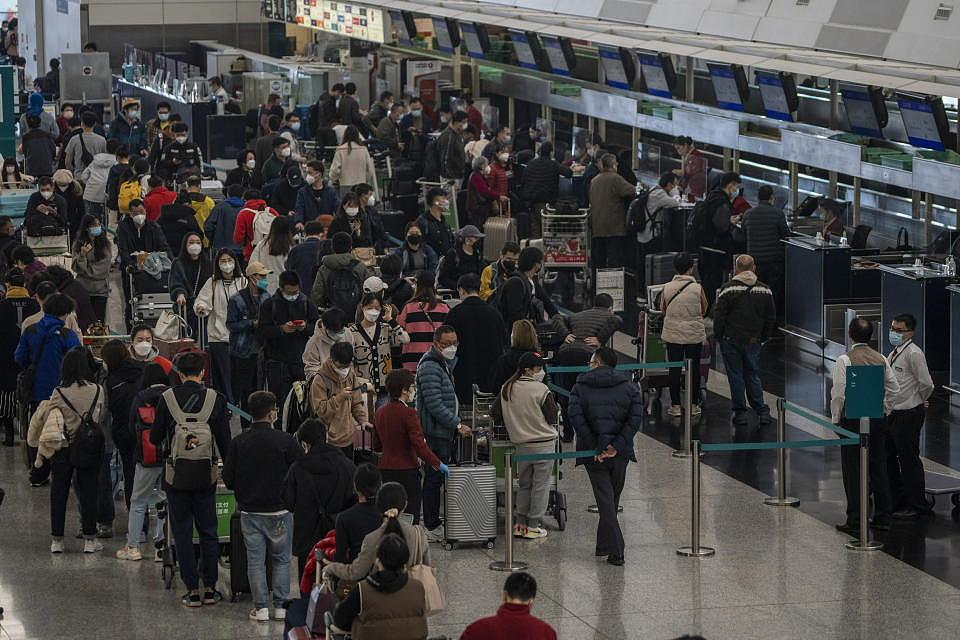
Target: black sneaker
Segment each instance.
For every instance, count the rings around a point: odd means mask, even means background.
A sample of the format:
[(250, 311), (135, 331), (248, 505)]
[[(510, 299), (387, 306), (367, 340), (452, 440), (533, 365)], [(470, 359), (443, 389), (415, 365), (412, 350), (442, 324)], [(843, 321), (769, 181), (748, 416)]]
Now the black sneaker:
[(749, 423), (748, 417), (746, 411), (739, 411), (734, 413), (732, 419), (733, 424), (738, 425), (745, 425)]
[(607, 559), (607, 563), (614, 566), (624, 566), (625, 561), (623, 556), (614, 555), (610, 555)]
[(911, 508), (906, 508), (896, 511), (892, 514), (892, 518), (899, 520), (910, 520), (918, 518), (920, 516), (920, 512)]
[(771, 414), (769, 410), (763, 410), (758, 413), (758, 420), (759, 424), (764, 425), (772, 424), (773, 420)]
[(610, 552), (598, 549), (596, 550), (595, 551), (595, 556), (598, 557), (606, 557), (610, 555)]
[(835, 525), (836, 530), (840, 532), (845, 533), (852, 536), (859, 536), (860, 531), (859, 528), (859, 524), (855, 522), (847, 521), (847, 522), (840, 524)]
[(198, 591), (190, 591), (181, 598), (181, 601), (184, 606), (191, 608), (201, 607), (203, 603), (201, 599), (200, 595)]
[(208, 588), (204, 590), (202, 602), (203, 605), (214, 605), (220, 602), (223, 598), (222, 593), (215, 589)]

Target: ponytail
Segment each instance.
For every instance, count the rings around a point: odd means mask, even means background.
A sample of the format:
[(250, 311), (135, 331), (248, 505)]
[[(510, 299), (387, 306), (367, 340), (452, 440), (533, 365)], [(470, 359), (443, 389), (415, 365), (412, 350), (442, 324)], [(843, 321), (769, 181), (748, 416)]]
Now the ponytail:
[(390, 508), (382, 515), (387, 519), (384, 531), (384, 535), (392, 534), (403, 535), (402, 529), (398, 519), (399, 514), (399, 510), (395, 508)]
[(402, 536), (402, 529), (398, 518), (400, 514), (406, 506), (408, 498), (405, 488), (400, 484), (396, 482), (388, 482), (383, 484), (377, 494), (376, 504), (386, 520), (385, 527), (385, 534), (395, 533)]
[(523, 368), (518, 368), (507, 380), (504, 384), (501, 390), (501, 396), (504, 401), (510, 401), (510, 394), (513, 386), (523, 374)]

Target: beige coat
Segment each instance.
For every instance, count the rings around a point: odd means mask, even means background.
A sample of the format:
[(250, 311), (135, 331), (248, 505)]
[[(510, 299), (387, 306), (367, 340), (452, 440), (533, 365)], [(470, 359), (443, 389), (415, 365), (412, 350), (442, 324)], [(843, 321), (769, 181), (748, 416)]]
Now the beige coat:
[(341, 378), (337, 372), (333, 360), (328, 358), (322, 365), (318, 374), (311, 382), (309, 398), (311, 408), (317, 417), (327, 428), (327, 443), (342, 448), (354, 444), (354, 436), (358, 425), (368, 422), (367, 395), (359, 392), (353, 392), (347, 400), (338, 395), (342, 390), (355, 388), (365, 381), (358, 377), (352, 367), (346, 378)]
[(27, 444), (39, 450), (34, 464), (35, 468), (41, 468), (45, 460), (49, 459), (64, 446), (64, 421), (63, 416), (59, 409), (53, 408), (49, 400), (44, 400), (30, 419), (27, 437)]
[(703, 313), (706, 303), (702, 287), (692, 275), (676, 275), (672, 280), (664, 285), (661, 301), (661, 311), (665, 311), (662, 334), (662, 341), (673, 344), (701, 344), (705, 339), (705, 327)]
[[(91, 383), (83, 385), (74, 384), (66, 387), (57, 387), (50, 399), (41, 403), (31, 419), (28, 429), (28, 435), (27, 439), (30, 446), (38, 446), (48, 436), (53, 437), (49, 433), (45, 435), (48, 414), (55, 410), (62, 414), (63, 430), (69, 437), (75, 433), (80, 424), (82, 416), (90, 409), (95, 397), (98, 386)], [(101, 424), (105, 414), (105, 392), (101, 386), (97, 403), (92, 413), (93, 420)], [(72, 404), (76, 412), (67, 405), (64, 397)], [(109, 442), (110, 436), (105, 433), (105, 437)]]
[(337, 183), (342, 187), (351, 186), (365, 183), (370, 185), (377, 191), (376, 170), (372, 157), (366, 147), (354, 144), (348, 150), (348, 145), (344, 144), (338, 147), (330, 166), (329, 177), (332, 182)]

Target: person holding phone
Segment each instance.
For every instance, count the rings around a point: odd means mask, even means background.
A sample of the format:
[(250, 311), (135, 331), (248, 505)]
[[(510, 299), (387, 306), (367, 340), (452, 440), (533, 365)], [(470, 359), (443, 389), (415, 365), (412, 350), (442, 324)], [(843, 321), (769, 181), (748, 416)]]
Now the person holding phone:
[(318, 374), (313, 377), (310, 387), (310, 405), (315, 414), (327, 427), (327, 442), (341, 449), (348, 458), (353, 459), (354, 437), (358, 424), (362, 429), (371, 430), (368, 413), (368, 394), (372, 389), (372, 385), (358, 376), (353, 366), (354, 354), (353, 345), (347, 342), (337, 342), (331, 347), (330, 356), (322, 365)]
[(105, 322), (108, 296), (110, 291), (109, 276), (110, 268), (113, 261), (110, 241), (107, 237), (101, 218), (95, 215), (84, 215), (72, 249), (72, 270), (77, 274), (76, 279), (87, 289), (96, 319), (101, 322)]

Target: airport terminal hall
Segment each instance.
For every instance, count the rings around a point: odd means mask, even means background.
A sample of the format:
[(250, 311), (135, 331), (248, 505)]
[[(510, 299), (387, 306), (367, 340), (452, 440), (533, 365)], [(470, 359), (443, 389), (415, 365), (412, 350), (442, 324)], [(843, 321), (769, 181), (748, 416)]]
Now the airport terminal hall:
[(941, 640), (960, 637), (960, 434), (960, 273), (960, 10), (943, 0), (0, 0), (0, 640)]

